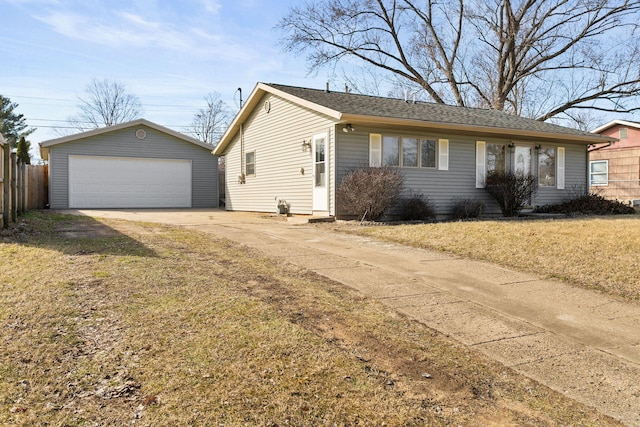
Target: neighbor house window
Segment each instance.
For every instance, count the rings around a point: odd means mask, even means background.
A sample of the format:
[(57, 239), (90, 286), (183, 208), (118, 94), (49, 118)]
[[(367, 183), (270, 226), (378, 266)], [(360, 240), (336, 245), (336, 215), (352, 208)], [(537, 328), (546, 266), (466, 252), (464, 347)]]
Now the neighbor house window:
[(253, 152), (247, 152), (245, 155), (245, 174), (248, 175), (255, 175), (255, 151), (251, 151)]
[(556, 151), (555, 147), (543, 147), (539, 149), (538, 158), (538, 180), (540, 186), (556, 186)]
[(597, 161), (590, 161), (590, 186), (608, 186), (608, 160), (601, 160)]

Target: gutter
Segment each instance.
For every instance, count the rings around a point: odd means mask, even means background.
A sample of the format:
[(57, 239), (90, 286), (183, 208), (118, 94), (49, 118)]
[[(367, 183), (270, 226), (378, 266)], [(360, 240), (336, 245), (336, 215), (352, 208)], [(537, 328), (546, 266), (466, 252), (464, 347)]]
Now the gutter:
[[(588, 153), (596, 151), (609, 147), (615, 143), (617, 141), (612, 141), (607, 143), (605, 143), (607, 144), (599, 147), (595, 147), (590, 149), (588, 147)], [(592, 145), (591, 143), (589, 147)]]

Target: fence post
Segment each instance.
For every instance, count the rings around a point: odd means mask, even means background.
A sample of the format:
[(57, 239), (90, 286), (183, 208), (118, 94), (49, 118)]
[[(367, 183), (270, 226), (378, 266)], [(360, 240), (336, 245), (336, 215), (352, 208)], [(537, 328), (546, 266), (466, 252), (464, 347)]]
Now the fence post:
[(4, 168), (3, 179), (3, 228), (8, 228), (10, 219), (10, 183), (11, 175), (10, 158), (11, 148), (9, 143), (5, 143), (4, 148), (3, 164)]
[(11, 180), (10, 178), (11, 193), (10, 197), (11, 201), (11, 221), (16, 223), (17, 219), (17, 153), (12, 152), (10, 156), (11, 160)]
[(21, 160), (16, 156), (16, 163), (17, 173), (16, 180), (17, 200), (16, 207), (17, 207), (16, 211), (18, 216), (22, 215), (24, 211), (24, 176), (23, 172), (24, 170), (24, 166)]

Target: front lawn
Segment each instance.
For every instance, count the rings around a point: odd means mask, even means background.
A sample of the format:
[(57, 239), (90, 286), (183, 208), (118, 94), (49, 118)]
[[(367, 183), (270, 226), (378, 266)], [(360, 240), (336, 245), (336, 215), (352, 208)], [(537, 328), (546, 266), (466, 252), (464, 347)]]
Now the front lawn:
[(534, 273), (542, 277), (559, 279), (590, 288), (599, 290), (630, 300), (640, 300), (640, 219), (635, 216), (613, 217), (593, 217), (578, 219), (475, 221), (471, 222), (449, 222), (426, 224), (413, 224), (378, 226), (348, 226), (341, 229), (363, 235), (370, 236), (413, 246), (447, 252), (470, 258), (489, 261), (511, 268)]
[(306, 271), (265, 258), (249, 248), (180, 228), (37, 213), (28, 215), (14, 231), (0, 236), (0, 425), (90, 426), (94, 425), (199, 426), (290, 426), (557, 425), (619, 425), (614, 421), (491, 360), (336, 283)]

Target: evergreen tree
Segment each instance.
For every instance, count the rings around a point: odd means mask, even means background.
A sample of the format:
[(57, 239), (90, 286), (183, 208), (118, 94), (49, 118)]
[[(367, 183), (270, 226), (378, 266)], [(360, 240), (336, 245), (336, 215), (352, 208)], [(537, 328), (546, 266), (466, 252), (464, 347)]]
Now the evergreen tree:
[(30, 156), (29, 152), (31, 144), (30, 142), (26, 140), (24, 136), (21, 136), (17, 144), (17, 156), (23, 164), (30, 164)]
[(0, 95), (0, 132), (10, 144), (12, 148), (16, 148), (20, 136), (26, 136), (33, 132), (36, 129), (27, 129), (26, 120), (22, 114), (17, 114), (15, 111), (18, 106), (18, 103), (11, 102), (9, 98)]

